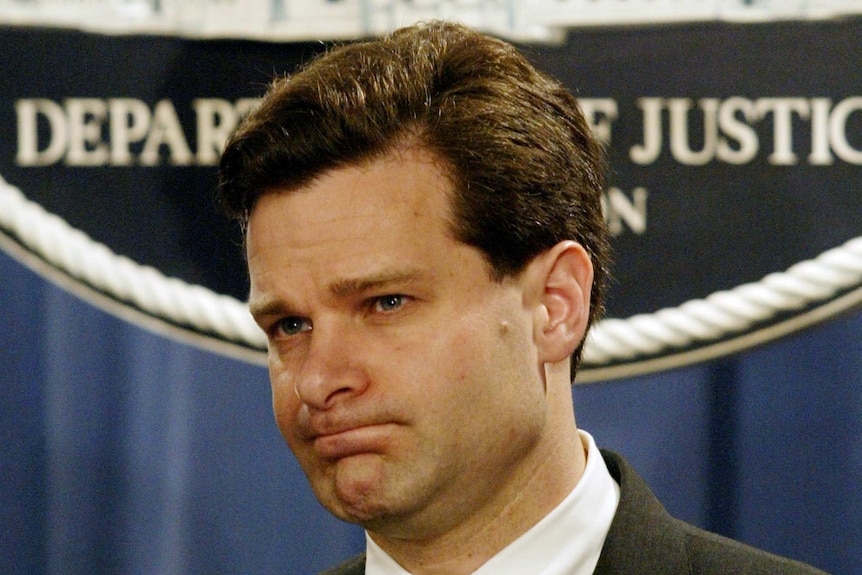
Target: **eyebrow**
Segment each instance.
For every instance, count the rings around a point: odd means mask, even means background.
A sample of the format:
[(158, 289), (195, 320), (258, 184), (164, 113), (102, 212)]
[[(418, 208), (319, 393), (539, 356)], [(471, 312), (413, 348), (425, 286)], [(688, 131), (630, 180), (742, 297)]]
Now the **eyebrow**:
[(267, 298), (262, 301), (254, 300), (249, 300), (248, 305), (251, 316), (256, 319), (266, 317), (278, 315), (285, 315), (287, 312), (287, 308), (280, 300)]
[(366, 277), (342, 279), (332, 283), (329, 287), (330, 292), (337, 297), (348, 297), (357, 294), (380, 289), (395, 284), (407, 284), (415, 282), (422, 278), (424, 274), (416, 270), (400, 270), (391, 272), (383, 272), (378, 274), (374, 274)]
[[(347, 298), (370, 291), (379, 290), (394, 285), (402, 285), (415, 283), (428, 275), (418, 270), (400, 270), (391, 272), (383, 272), (365, 277), (340, 279), (329, 285), (328, 289), (331, 294), (338, 298)], [(251, 315), (256, 318), (277, 315), (292, 315), (290, 308), (284, 301), (278, 298), (263, 297), (258, 300), (252, 300), (248, 302)]]

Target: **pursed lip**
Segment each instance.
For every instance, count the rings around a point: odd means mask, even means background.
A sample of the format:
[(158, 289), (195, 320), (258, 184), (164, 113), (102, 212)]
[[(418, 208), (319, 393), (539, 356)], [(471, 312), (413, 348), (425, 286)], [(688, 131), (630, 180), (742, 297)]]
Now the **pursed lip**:
[(383, 451), (390, 435), (393, 424), (387, 423), (373, 423), (347, 426), (312, 433), (308, 438), (317, 456), (324, 459), (338, 459), (364, 453), (379, 453)]

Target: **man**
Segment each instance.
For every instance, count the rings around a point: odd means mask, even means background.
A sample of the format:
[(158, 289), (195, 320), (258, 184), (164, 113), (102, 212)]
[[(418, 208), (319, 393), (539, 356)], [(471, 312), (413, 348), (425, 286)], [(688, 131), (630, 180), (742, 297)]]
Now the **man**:
[(274, 412), (281, 431), (322, 504), (337, 517), (365, 527), (368, 552), (329, 572), (381, 574), (814, 573), (813, 569), (701, 531), (670, 518), (620, 456), (600, 453), (590, 435), (577, 429), (569, 390), (586, 332), (602, 311), (609, 243), (601, 212), (603, 156), (572, 96), (557, 82), (539, 73), (511, 46), (456, 25), (437, 23), (400, 30), (385, 39), (339, 47), (273, 85), (257, 110), (241, 124), (226, 146), (220, 169), (222, 205), (243, 224), (250, 277), (250, 308), (267, 337)]

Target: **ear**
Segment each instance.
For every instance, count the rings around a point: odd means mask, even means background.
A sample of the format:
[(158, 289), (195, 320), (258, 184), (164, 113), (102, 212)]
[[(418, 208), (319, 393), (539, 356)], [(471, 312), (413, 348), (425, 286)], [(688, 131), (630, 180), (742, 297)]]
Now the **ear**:
[(554, 364), (570, 358), (584, 338), (587, 327), (590, 309), (590, 298), (593, 275), (592, 263), (585, 249), (575, 241), (563, 241), (535, 258), (528, 268), (531, 276), (534, 316), (534, 339), (538, 350), (540, 363)]

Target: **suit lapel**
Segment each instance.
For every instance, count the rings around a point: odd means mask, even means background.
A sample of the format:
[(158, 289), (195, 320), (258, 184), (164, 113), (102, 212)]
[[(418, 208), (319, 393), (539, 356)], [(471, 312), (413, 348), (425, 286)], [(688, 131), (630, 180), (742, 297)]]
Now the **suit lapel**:
[(625, 461), (622, 457), (612, 452), (601, 451), (611, 474), (620, 486), (621, 492), (620, 502), (595, 570), (594, 575), (627, 575), (633, 573), (648, 573), (652, 575), (672, 574), (677, 575), (691, 572), (685, 543), (685, 537), (673, 519), (655, 497), (644, 482)]

